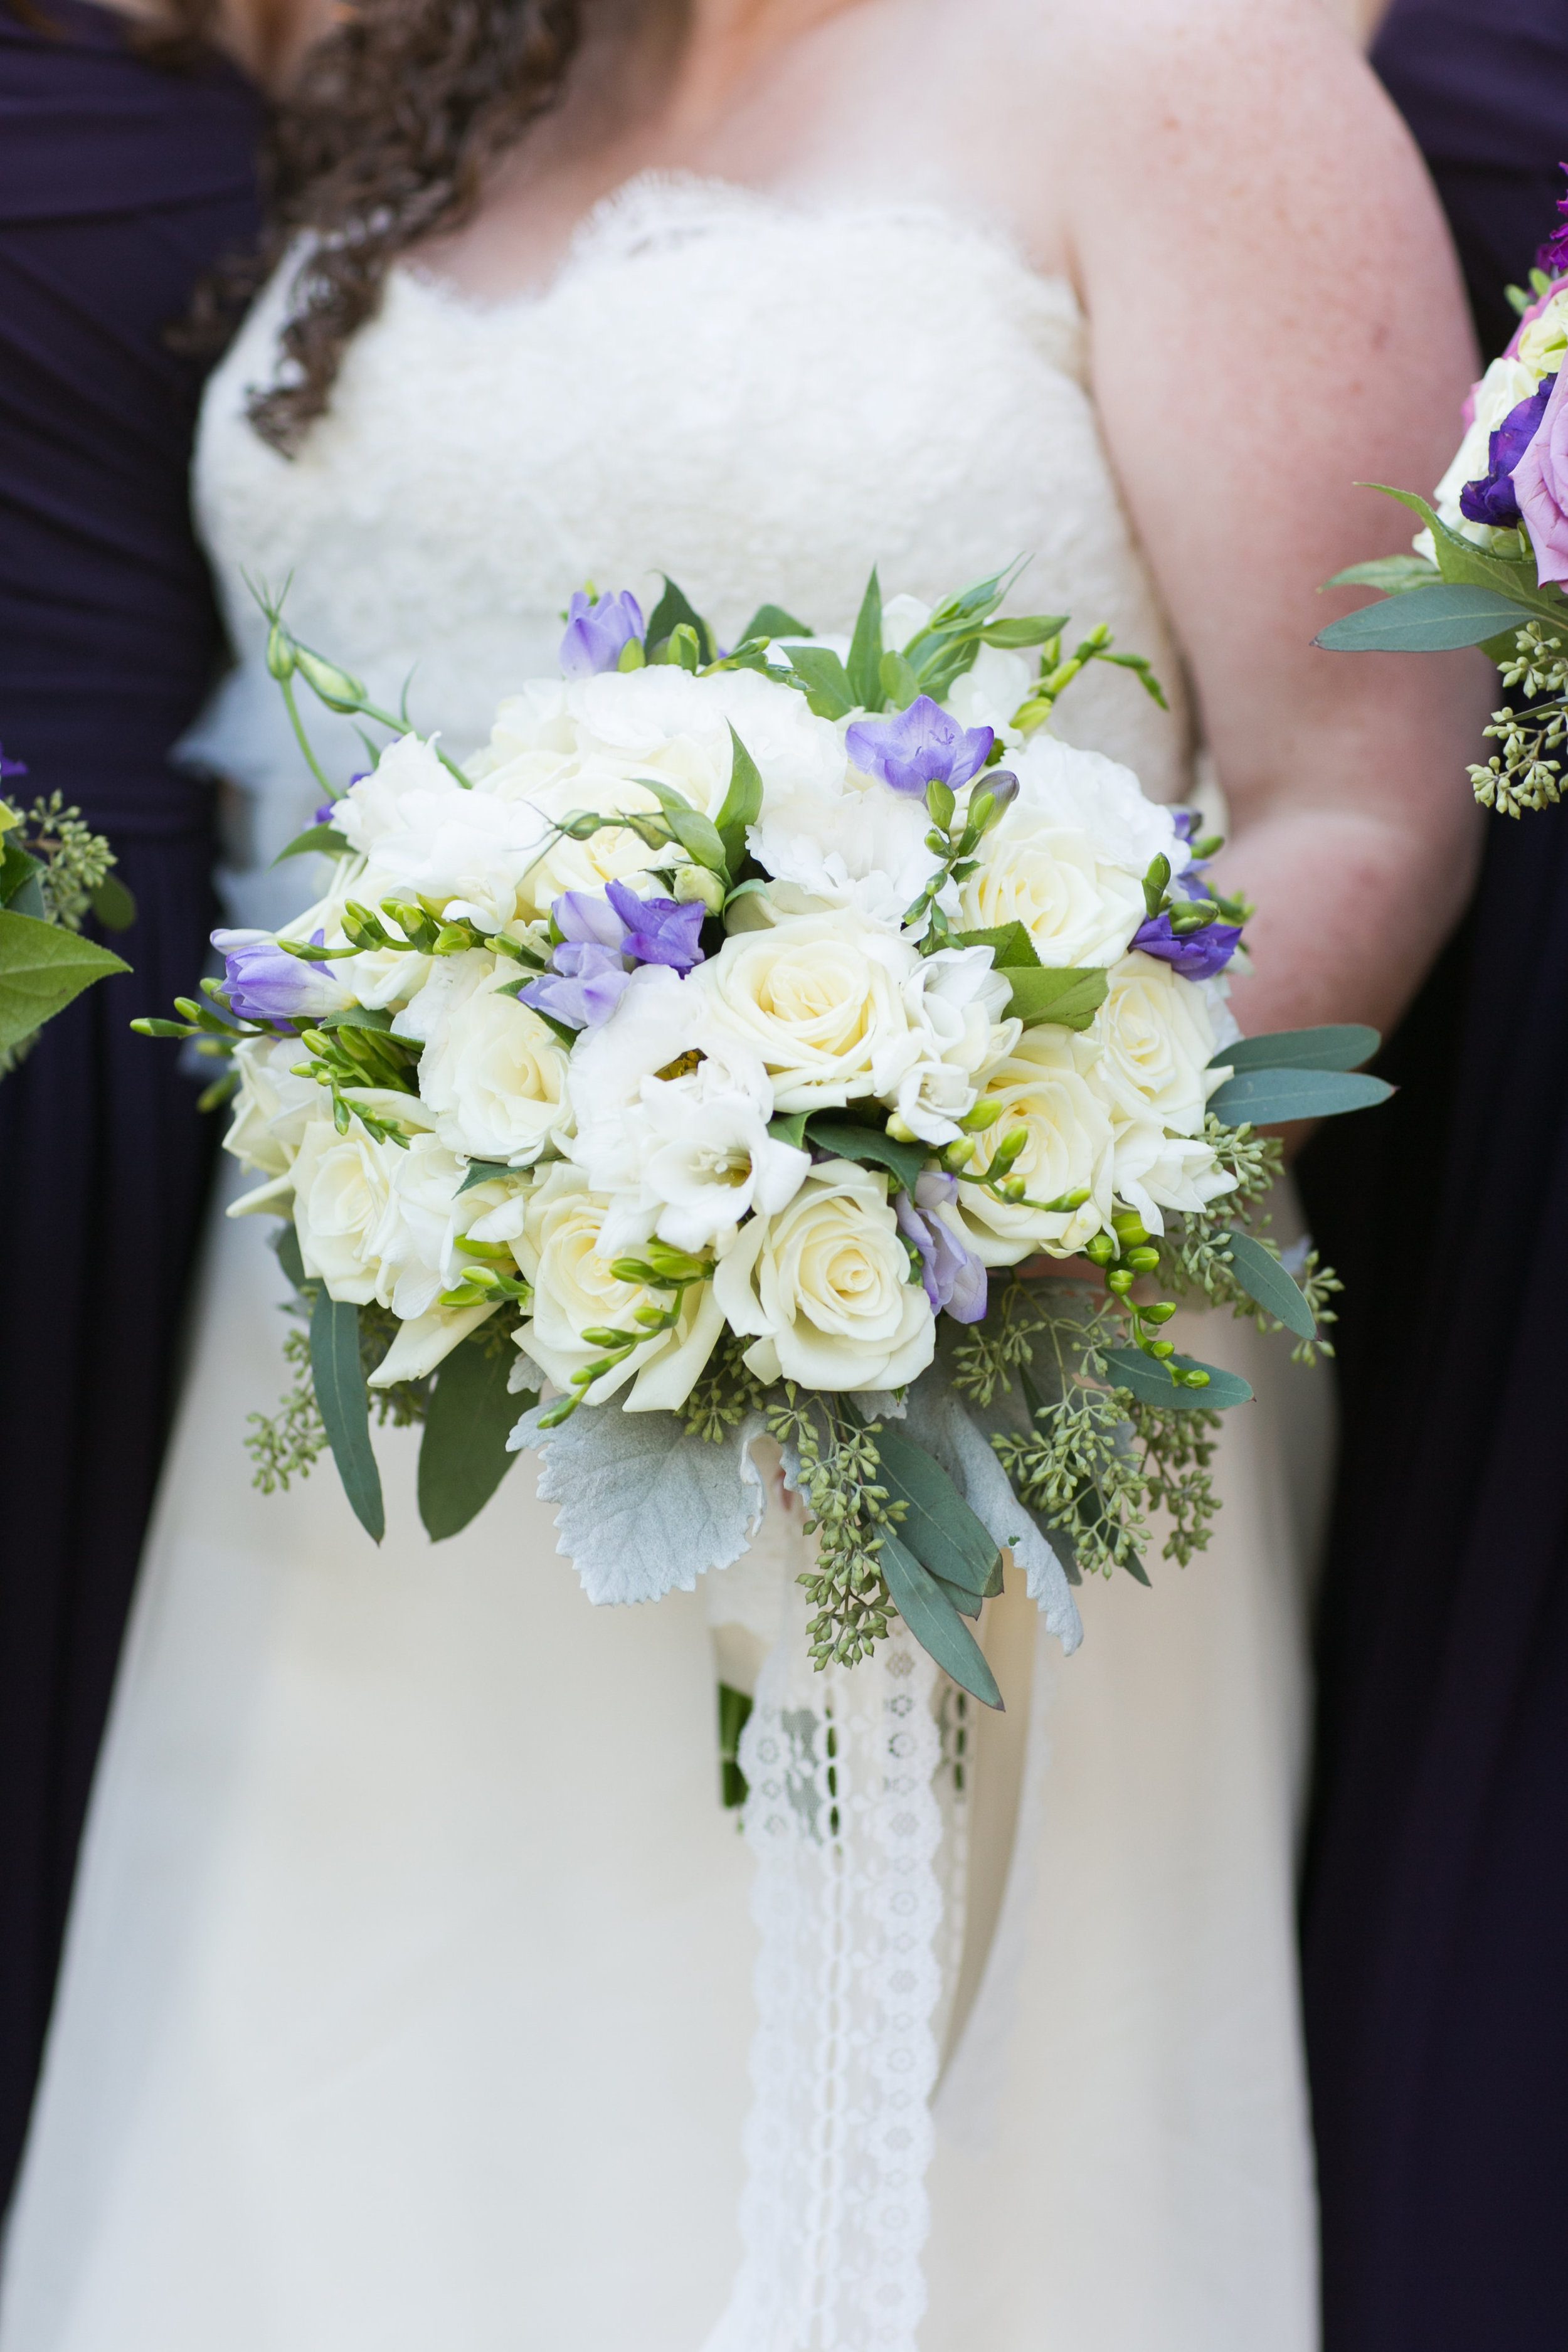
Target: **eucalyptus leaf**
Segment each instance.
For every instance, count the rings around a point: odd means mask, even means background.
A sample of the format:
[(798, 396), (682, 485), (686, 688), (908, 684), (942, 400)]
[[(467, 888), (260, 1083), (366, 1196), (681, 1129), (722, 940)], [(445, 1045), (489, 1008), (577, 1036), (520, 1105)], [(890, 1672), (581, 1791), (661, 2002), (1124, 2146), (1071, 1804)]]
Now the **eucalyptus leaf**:
[(304, 1269), (298, 1234), (293, 1220), (290, 1216), (282, 1221), (270, 1239), (280, 1266), (296, 1291), (303, 1291), (309, 1278)]
[[(1241, 1376), (1178, 1353), (1163, 1363), (1131, 1346), (1102, 1350), (1108, 1374), (1116, 1386), (1129, 1391), (1136, 1401), (1171, 1410), (1226, 1410), (1251, 1400), (1254, 1391)], [(1184, 1370), (1205, 1370), (1210, 1375), (1208, 1385), (1195, 1389), (1177, 1385), (1169, 1376), (1167, 1364)]]
[[(119, 956), (66, 927), (43, 921), (13, 907), (0, 912), (0, 1049), (15, 1046), (54, 1016), (97, 980), (131, 969)], [(34, 877), (22, 888), (37, 884)]]
[(742, 644), (761, 639), (768, 641), (813, 637), (815, 632), (784, 609), (773, 604), (764, 604), (759, 607), (746, 625), (738, 642)]
[(131, 929), (137, 919), (137, 904), (133, 895), (118, 877), (110, 871), (93, 887), (89, 897), (93, 916), (103, 928), (117, 933)]
[(1328, 650), (1427, 652), (1473, 646), (1509, 629), (1518, 629), (1534, 617), (1531, 610), (1489, 586), (1445, 580), (1394, 595), (1332, 622), (1318, 634), (1313, 643)]
[(747, 831), (760, 819), (763, 801), (763, 782), (761, 774), (732, 723), (730, 727), (732, 750), (730, 784), (714, 822), (724, 853), (728, 873), (736, 872), (745, 857)]
[(419, 1514), (432, 1540), (447, 1539), (465, 1528), (484, 1507), (516, 1458), (507, 1443), (521, 1410), (537, 1401), (537, 1391), (520, 1399), (508, 1391), (508, 1381), (517, 1352), (509, 1345), (499, 1349), (488, 1336), (462, 1342), (440, 1363), (430, 1396), (419, 1453), (417, 1487)]
[(873, 566), (858, 614), (847, 664), (847, 683), (857, 703), (871, 712), (882, 708), (881, 667), (883, 651), (882, 637), (882, 602), (878, 572)]
[(647, 624), (646, 642), (650, 656), (672, 635), (677, 627), (684, 624), (692, 628), (697, 637), (701, 661), (710, 663), (714, 658), (713, 638), (708, 625), (696, 612), (680, 588), (666, 573), (664, 592)]
[(1363, 1073), (1307, 1068), (1271, 1067), (1244, 1071), (1223, 1085), (1209, 1100), (1208, 1109), (1226, 1125), (1271, 1125), (1297, 1119), (1330, 1117), (1373, 1107), (1388, 1099), (1394, 1089), (1386, 1082)]
[(1108, 975), (1101, 968), (1058, 968), (1009, 966), (1003, 969), (1012, 991), (1009, 1011), (1027, 1025), (1047, 1022), (1079, 1031), (1087, 1029), (1108, 995)]
[(1426, 558), (1413, 553), (1402, 553), (1355, 563), (1332, 576), (1324, 585), (1329, 588), (1340, 586), (1367, 586), (1389, 594), (1402, 593), (1436, 582), (1441, 576), (1436, 565)]
[(380, 1477), (370, 1436), (367, 1391), (361, 1360), (358, 1306), (333, 1299), (323, 1284), (317, 1295), (311, 1317), (310, 1343), (312, 1382), (321, 1414), (347, 1498), (358, 1519), (378, 1545), (384, 1535), (384, 1510)]
[(1384, 485), (1372, 485), (1417, 515), (1432, 534), (1438, 568), (1445, 581), (1487, 587), (1524, 606), (1531, 614), (1560, 630), (1568, 615), (1568, 608), (1558, 591), (1540, 587), (1533, 559), (1506, 556), (1481, 547), (1448, 527), (1422, 496)]
[(1373, 1056), (1381, 1043), (1380, 1033), (1366, 1024), (1329, 1024), (1301, 1030), (1260, 1034), (1241, 1039), (1215, 1052), (1209, 1066), (1228, 1066), (1237, 1072), (1260, 1068), (1278, 1069), (1303, 1068), (1344, 1071), (1355, 1070)]
[(896, 1428), (882, 1427), (873, 1440), (881, 1466), (881, 1478), (893, 1498), (908, 1506), (898, 1530), (900, 1540), (932, 1575), (982, 1600), (1001, 1590), (1002, 1551), (948, 1475), (928, 1451)]
[(1225, 1236), (1228, 1247), (1232, 1271), (1243, 1289), (1264, 1310), (1304, 1339), (1316, 1338), (1316, 1322), (1303, 1293), (1281, 1264), (1250, 1234), (1235, 1228)]
[(886, 1534), (878, 1558), (895, 1606), (914, 1638), (953, 1681), (987, 1706), (1002, 1712), (1002, 1696), (982, 1650), (947, 1594), (895, 1534)]
[(994, 952), (994, 966), (999, 970), (1021, 967), (1039, 967), (1039, 959), (1028, 931), (1022, 922), (1015, 920), (1001, 927), (963, 931), (954, 934), (956, 943), (963, 947), (990, 946)]
[(994, 620), (988, 623), (978, 632), (980, 641), (987, 646), (1006, 649), (1026, 649), (1047, 643), (1066, 627), (1069, 615), (1035, 615)]
[(886, 1169), (896, 1177), (899, 1188), (911, 1192), (930, 1154), (920, 1143), (904, 1143), (888, 1136), (883, 1130), (859, 1125), (851, 1120), (823, 1115), (811, 1117), (805, 1140), (833, 1156)]
[(800, 646), (790, 648), (793, 675), (805, 690), (809, 707), (818, 715), (832, 720), (846, 716), (856, 707), (856, 698), (841, 658), (828, 648), (812, 646)]
[(294, 837), (273, 860), (274, 865), (301, 855), (315, 853), (338, 857), (351, 854), (352, 846), (345, 835), (336, 827), (324, 822), (312, 825)]

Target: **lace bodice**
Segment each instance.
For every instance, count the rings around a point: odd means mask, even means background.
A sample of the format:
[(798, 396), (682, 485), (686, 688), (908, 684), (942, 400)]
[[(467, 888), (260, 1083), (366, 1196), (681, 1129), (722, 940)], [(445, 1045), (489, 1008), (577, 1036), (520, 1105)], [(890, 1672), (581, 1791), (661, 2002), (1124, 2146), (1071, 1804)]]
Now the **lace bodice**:
[[(523, 675), (553, 669), (562, 607), (584, 581), (658, 596), (658, 569), (675, 577), (723, 635), (767, 596), (820, 630), (848, 627), (873, 560), (886, 587), (931, 597), (1029, 554), (1016, 605), (1110, 622), (1122, 644), (1152, 657), (1176, 713), (1164, 718), (1122, 672), (1091, 673), (1063, 706), (1062, 732), (1128, 760), (1160, 798), (1184, 789), (1186, 740), (1174, 653), (1111, 477), (1085, 382), (1083, 320), (1068, 285), (1039, 277), (994, 228), (922, 205), (798, 205), (708, 182), (652, 176), (635, 181), (588, 216), (559, 272), (542, 291), (481, 307), (404, 268), (392, 273), (382, 311), (351, 346), (329, 413), (290, 462), (262, 443), (243, 416), (247, 388), (270, 379), (284, 287), (268, 289), (208, 391), (195, 465), (198, 512), (218, 573), (241, 663), (198, 740), (204, 757), (272, 795), (257, 848), (267, 853), (305, 821), (313, 800), (261, 660), (266, 629), (240, 574), (289, 587), (288, 612), (297, 634), (364, 677), (392, 708), (412, 669), (412, 716), (461, 751), (484, 738), (494, 705)], [(350, 773), (363, 755), (345, 728), (332, 753)]]

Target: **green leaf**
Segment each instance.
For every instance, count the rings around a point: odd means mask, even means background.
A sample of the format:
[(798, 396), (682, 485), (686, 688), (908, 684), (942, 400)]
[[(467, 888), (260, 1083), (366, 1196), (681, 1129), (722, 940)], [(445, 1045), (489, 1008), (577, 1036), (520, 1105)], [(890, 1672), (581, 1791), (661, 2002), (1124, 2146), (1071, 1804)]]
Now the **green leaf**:
[(44, 906), (39, 880), (43, 871), (43, 866), (11, 837), (0, 836), (0, 907), (14, 907), (16, 912), (43, 918)]
[(798, 1149), (805, 1148), (805, 1132), (807, 1112), (801, 1111), (790, 1114), (774, 1116), (768, 1124), (768, 1134), (774, 1139)]
[(833, 719), (847, 715), (856, 706), (856, 697), (840, 656), (826, 648), (805, 645), (790, 649), (793, 675), (805, 689), (809, 707), (819, 716)]
[(1377, 1030), (1363, 1024), (1330, 1024), (1301, 1030), (1260, 1034), (1241, 1039), (1214, 1054), (1209, 1066), (1229, 1066), (1234, 1070), (1304, 1068), (1340, 1071), (1354, 1070), (1374, 1055), (1382, 1040)]
[(66, 928), (10, 908), (0, 913), (0, 1050), (18, 1044), (63, 1009), (93, 982), (110, 974), (128, 971), (130, 967), (111, 951)]
[(1069, 615), (1044, 616), (1037, 615), (994, 620), (978, 631), (980, 641), (986, 645), (1005, 649), (1024, 649), (1047, 643), (1066, 627)]
[(1389, 1098), (1394, 1089), (1385, 1081), (1363, 1074), (1310, 1068), (1268, 1068), (1246, 1070), (1222, 1086), (1209, 1100), (1208, 1108), (1224, 1124), (1263, 1126), (1300, 1119), (1335, 1116), (1376, 1106)]
[(477, 1159), (469, 1161), (463, 1182), (458, 1188), (458, 1196), (481, 1184), (518, 1173), (507, 1162)]
[(880, 666), (880, 682), (884, 707), (903, 710), (918, 698), (921, 692), (920, 682), (903, 652), (893, 651), (884, 654)]
[(1491, 588), (1561, 630), (1568, 614), (1568, 607), (1557, 590), (1541, 588), (1533, 560), (1521, 556), (1505, 556), (1481, 547), (1443, 523), (1428, 502), (1419, 495), (1382, 485), (1373, 485), (1416, 514), (1432, 532), (1438, 568), (1444, 580)]
[(1303, 1339), (1315, 1339), (1317, 1327), (1308, 1302), (1297, 1284), (1279, 1261), (1250, 1234), (1234, 1228), (1226, 1236), (1233, 1273), (1243, 1289), (1261, 1307)]
[(1411, 553), (1402, 553), (1357, 563), (1333, 575), (1323, 586), (1367, 586), (1389, 594), (1402, 593), (1436, 582), (1441, 576), (1436, 565), (1426, 558)]
[(873, 1440), (881, 1465), (882, 1479), (892, 1496), (909, 1506), (898, 1529), (899, 1538), (931, 1574), (977, 1598), (992, 1597), (1001, 1590), (1002, 1559), (1000, 1549), (939, 1462), (896, 1426), (884, 1426)]
[(782, 607), (772, 604), (763, 604), (755, 612), (742, 632), (739, 642), (742, 644), (758, 639), (775, 640), (812, 637), (815, 632)]
[(446, 1540), (468, 1524), (490, 1498), (517, 1455), (507, 1452), (507, 1440), (521, 1413), (537, 1402), (537, 1392), (510, 1394), (507, 1385), (516, 1352), (509, 1347), (499, 1349), (481, 1339), (462, 1341), (439, 1365), (428, 1405), (418, 1460), (417, 1494), (421, 1518), (433, 1541)]
[(714, 658), (713, 638), (708, 625), (696, 612), (682, 591), (666, 573), (664, 592), (648, 622), (646, 641), (650, 658), (657, 648), (672, 635), (677, 627), (683, 624), (691, 627), (697, 636), (701, 660), (710, 664)]
[(881, 669), (882, 655), (882, 604), (878, 571), (873, 567), (858, 617), (847, 665), (847, 682), (856, 702), (871, 712), (882, 708)]
[[(1108, 1374), (1115, 1386), (1128, 1390), (1136, 1401), (1171, 1410), (1226, 1410), (1251, 1400), (1254, 1391), (1242, 1377), (1178, 1353), (1163, 1363), (1131, 1346), (1102, 1350)], [(1170, 1379), (1167, 1364), (1184, 1370), (1205, 1370), (1210, 1374), (1209, 1384), (1197, 1390), (1177, 1385)]]
[(725, 855), (729, 873), (738, 870), (746, 855), (746, 833), (761, 817), (763, 780), (732, 724), (729, 727), (732, 744), (731, 772), (727, 793), (714, 821)]
[(270, 1240), (281, 1267), (293, 1287), (298, 1291), (303, 1290), (309, 1278), (304, 1270), (297, 1230), (291, 1216), (280, 1223)]
[(392, 1025), (392, 1014), (384, 1008), (353, 1005), (329, 1014), (312, 1018), (310, 1025), (326, 1031), (336, 1028), (357, 1027), (389, 1033)]
[(1386, 650), (1421, 652), (1453, 649), (1478, 645), (1509, 629), (1518, 629), (1534, 617), (1530, 609), (1489, 587), (1445, 580), (1391, 596), (1329, 624), (1313, 641), (1327, 650)]
[(273, 861), (274, 865), (300, 855), (314, 853), (340, 857), (351, 854), (351, 844), (336, 827), (323, 823), (312, 825), (293, 838)]
[(639, 776), (634, 781), (657, 797), (672, 836), (697, 863), (727, 878), (728, 871), (725, 845), (714, 824), (689, 803), (681, 794), (654, 777)]
[(994, 950), (994, 965), (997, 970), (1022, 967), (1039, 967), (1039, 959), (1026, 928), (1018, 920), (1000, 927), (959, 932), (954, 935), (957, 944), (967, 947), (988, 946)]
[(1102, 968), (1037, 967), (1001, 966), (1013, 992), (1009, 1011), (1028, 1024), (1047, 1022), (1080, 1031), (1088, 1028), (1108, 994), (1108, 975)]
[(726, 1810), (734, 1810), (745, 1804), (749, 1787), (739, 1763), (740, 1740), (753, 1709), (753, 1697), (734, 1686), (721, 1681), (718, 1686), (719, 1723), (719, 1745), (721, 1781), (721, 1803)]
[(379, 1473), (370, 1438), (367, 1391), (361, 1362), (358, 1306), (332, 1299), (324, 1284), (317, 1294), (310, 1327), (311, 1371), (315, 1395), (345, 1494), (358, 1519), (379, 1545), (384, 1534), (384, 1510)]
[(873, 1164), (892, 1171), (899, 1188), (911, 1192), (931, 1154), (920, 1143), (904, 1143), (888, 1136), (883, 1130), (836, 1117), (818, 1114), (811, 1117), (806, 1140), (837, 1157), (860, 1163)]
[(110, 873), (91, 890), (89, 900), (93, 915), (105, 929), (117, 933), (131, 929), (137, 919), (137, 907), (134, 896), (116, 875)]
[(952, 1601), (894, 1533), (886, 1533), (878, 1558), (896, 1608), (914, 1638), (953, 1681), (987, 1706), (1003, 1711), (1001, 1694), (981, 1648), (957, 1612)]

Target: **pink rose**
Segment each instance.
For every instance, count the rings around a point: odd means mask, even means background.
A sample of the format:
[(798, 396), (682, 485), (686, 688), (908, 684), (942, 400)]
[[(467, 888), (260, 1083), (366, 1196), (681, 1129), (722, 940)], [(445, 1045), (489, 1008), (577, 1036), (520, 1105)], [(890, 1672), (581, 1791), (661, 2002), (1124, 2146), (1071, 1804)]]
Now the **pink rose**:
[(1540, 585), (1568, 581), (1568, 367), (1559, 373), (1537, 433), (1513, 470), (1513, 488), (1534, 549)]

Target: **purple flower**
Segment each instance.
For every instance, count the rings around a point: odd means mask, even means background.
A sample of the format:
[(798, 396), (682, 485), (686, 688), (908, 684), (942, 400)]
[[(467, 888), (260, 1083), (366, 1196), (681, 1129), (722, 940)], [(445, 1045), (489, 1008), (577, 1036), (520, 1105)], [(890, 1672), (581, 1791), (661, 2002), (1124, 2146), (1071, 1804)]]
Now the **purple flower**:
[[(1549, 276), (1557, 277), (1568, 265), (1568, 196), (1559, 201), (1557, 209), (1563, 217), (1563, 223), (1540, 250), (1536, 257), (1536, 266)], [(1568, 163), (1560, 163), (1559, 169), (1568, 172)]]
[(944, 1311), (960, 1323), (979, 1322), (986, 1311), (988, 1289), (986, 1270), (981, 1260), (971, 1253), (936, 1210), (957, 1200), (957, 1179), (936, 1170), (927, 1170), (918, 1178), (913, 1199), (906, 1190), (896, 1195), (895, 1207), (899, 1229), (913, 1243), (921, 1261), (921, 1282), (934, 1313)]
[(701, 901), (682, 902), (666, 898), (641, 898), (624, 883), (613, 881), (606, 885), (605, 896), (624, 927), (623, 951), (638, 963), (658, 963), (685, 973), (705, 958), (699, 938), (707, 909)]
[(552, 915), (563, 941), (577, 943), (592, 943), (621, 954), (626, 929), (604, 893), (574, 891), (563, 894), (552, 902)]
[(25, 762), (6, 759), (4, 753), (3, 746), (0, 746), (0, 783), (13, 777), (26, 775), (28, 772)]
[(643, 637), (647, 625), (637, 599), (628, 591), (595, 600), (580, 590), (572, 596), (559, 657), (563, 675), (569, 678), (583, 677), (616, 668), (626, 645)]
[(1177, 838), (1190, 846), (1197, 837), (1199, 825), (1201, 821), (1199, 812), (1194, 809), (1181, 807), (1174, 807), (1170, 811)]
[(1568, 373), (1565, 369), (1554, 378), (1536, 432), (1513, 468), (1513, 487), (1522, 520), (1528, 526), (1541, 585), (1568, 582)]
[(1514, 471), (1540, 429), (1556, 379), (1555, 374), (1544, 379), (1534, 393), (1516, 405), (1489, 436), (1488, 474), (1465, 485), (1460, 495), (1460, 511), (1468, 520), (1499, 528), (1515, 528), (1521, 520), (1521, 510), (1513, 478)]
[(1171, 965), (1181, 975), (1195, 982), (1213, 977), (1228, 964), (1241, 939), (1241, 929), (1216, 921), (1198, 929), (1176, 933), (1168, 910), (1143, 923), (1131, 939), (1131, 947)]
[[(342, 1010), (353, 1001), (350, 992), (334, 981), (329, 963), (304, 961), (283, 950), (269, 932), (248, 929), (216, 929), (211, 936), (213, 945), (226, 957), (225, 991), (235, 1015), (257, 1022), (291, 1024)], [(318, 929), (310, 944), (323, 944), (324, 932)]]
[(555, 948), (552, 959), (554, 969), (518, 991), (518, 1001), (573, 1029), (595, 1028), (609, 1019), (630, 982), (631, 972), (616, 952), (593, 940), (563, 942)]
[(892, 719), (864, 719), (847, 729), (845, 746), (858, 770), (900, 793), (921, 796), (930, 782), (941, 781), (955, 791), (971, 781), (984, 765), (996, 739), (989, 726), (965, 730), (930, 697), (922, 695)]
[(331, 824), (336, 805), (334, 801), (329, 801), (320, 805), (314, 812), (313, 824), (317, 825), (325, 825)]

